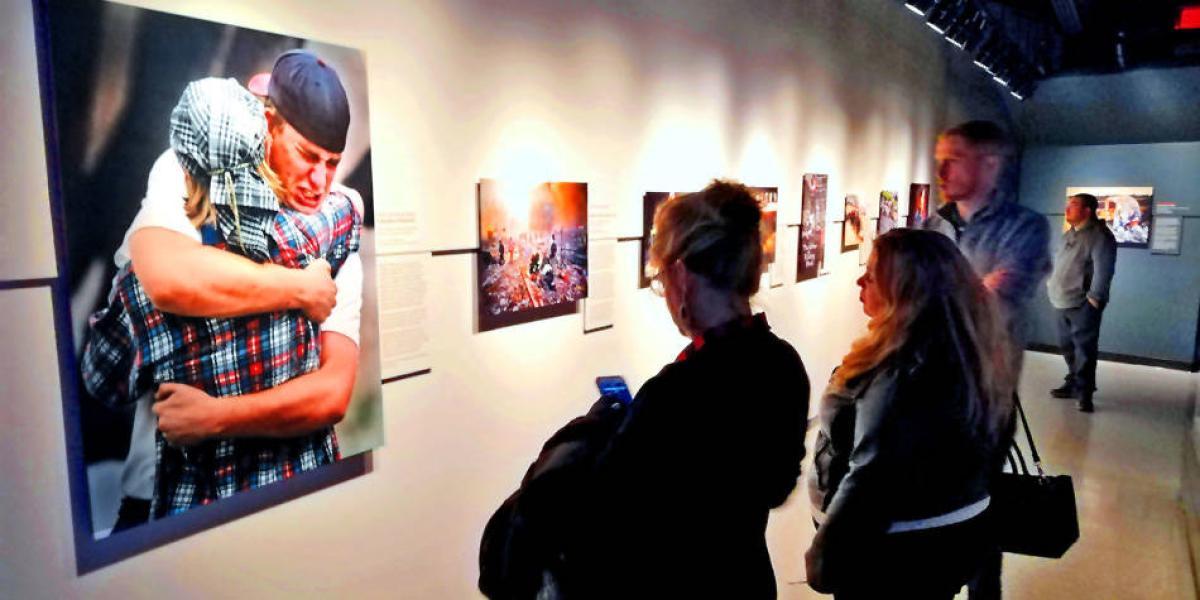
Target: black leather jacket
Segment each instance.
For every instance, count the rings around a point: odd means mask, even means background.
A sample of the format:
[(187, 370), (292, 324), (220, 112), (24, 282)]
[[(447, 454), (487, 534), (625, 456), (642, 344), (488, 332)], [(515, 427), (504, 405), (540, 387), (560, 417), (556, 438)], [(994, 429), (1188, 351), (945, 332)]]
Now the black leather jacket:
[(814, 450), (814, 467), (808, 489), (815, 509), (824, 513), (824, 521), (813, 545), (815, 551), (824, 552), (826, 563), (839, 562), (838, 553), (886, 532), (891, 523), (937, 517), (983, 499), (1002, 465), (1011, 437), (1011, 430), (991, 441), (985, 432), (970, 424), (967, 399), (968, 389), (955, 355), (944, 341), (933, 339), (924, 341), (919, 348), (900, 351), (878, 367), (848, 383), (845, 389), (828, 388), (821, 401), (820, 428)]
[(803, 456), (809, 385), (804, 368), (793, 347), (771, 333), (762, 315), (706, 332), (703, 347), (686, 349), (682, 356), (644, 384), (629, 408), (614, 412), (607, 403), (598, 404), (589, 415), (572, 422), (549, 441), (520, 488), (489, 523), (481, 556), (480, 589), (491, 598), (531, 598), (535, 595), (566, 598), (649, 598), (688, 597), (775, 598), (775, 581), (764, 535), (770, 509), (782, 503), (795, 486)]

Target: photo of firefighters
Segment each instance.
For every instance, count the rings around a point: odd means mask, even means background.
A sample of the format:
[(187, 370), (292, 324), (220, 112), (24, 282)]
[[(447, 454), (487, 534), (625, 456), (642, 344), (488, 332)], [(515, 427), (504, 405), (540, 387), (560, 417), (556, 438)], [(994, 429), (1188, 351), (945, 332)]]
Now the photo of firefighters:
[(805, 174), (803, 178), (802, 217), (796, 281), (800, 282), (817, 277), (824, 268), (825, 236), (825, 223), (828, 175), (820, 174)]
[(68, 341), (78, 372), (65, 401), (73, 494), (76, 498), (77, 546), (151, 530), (145, 540), (163, 540), (172, 517), (197, 510), (213, 521), (188, 520), (189, 533), (234, 518), (210, 509), (244, 493), (262, 508), (304, 492), (257, 493), (261, 487), (313, 490), (309, 473), (383, 444), (374, 267), (373, 207), (365, 61), (358, 50), (112, 3), (50, 1), (44, 6), (48, 45), (46, 110), (54, 115), (56, 156), (50, 172), (61, 229), (71, 326)]
[[(1096, 217), (1105, 223), (1113, 233), (1119, 247), (1140, 248), (1149, 248), (1153, 223), (1153, 203), (1154, 189), (1150, 187), (1067, 187), (1067, 198), (1082, 193), (1090, 194), (1096, 197), (1098, 201)], [(1066, 231), (1071, 228), (1064, 217), (1062, 231)]]
[(548, 182), (530, 186), (485, 178), (478, 185), (480, 247), (478, 273), (478, 304), (479, 332), (574, 312), (576, 302), (586, 297), (588, 289), (587, 236), (587, 183)]

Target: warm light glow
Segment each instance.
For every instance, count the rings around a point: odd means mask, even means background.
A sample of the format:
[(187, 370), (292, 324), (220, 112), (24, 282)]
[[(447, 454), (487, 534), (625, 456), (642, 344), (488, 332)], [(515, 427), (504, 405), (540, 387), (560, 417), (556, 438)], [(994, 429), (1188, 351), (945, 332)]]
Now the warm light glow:
[(742, 151), (737, 175), (740, 180), (747, 185), (765, 186), (778, 186), (783, 176), (784, 170), (779, 161), (780, 154), (772, 145), (772, 136), (767, 131), (761, 130), (751, 135)]
[(502, 180), (505, 192), (513, 192), (511, 197), (528, 196), (528, 191), (538, 184), (543, 182), (569, 180), (564, 174), (564, 161), (569, 150), (559, 137), (557, 131), (549, 124), (536, 119), (525, 118), (512, 121), (499, 134), (488, 159), (484, 163), (482, 176)]

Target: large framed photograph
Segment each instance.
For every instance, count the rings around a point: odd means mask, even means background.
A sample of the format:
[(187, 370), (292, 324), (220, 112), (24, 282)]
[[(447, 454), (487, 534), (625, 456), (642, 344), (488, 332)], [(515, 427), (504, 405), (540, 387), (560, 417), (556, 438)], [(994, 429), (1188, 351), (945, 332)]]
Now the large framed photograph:
[(857, 249), (863, 241), (863, 215), (861, 206), (857, 195), (850, 194), (845, 196), (844, 205), (844, 214), (842, 226), (841, 252), (847, 252)]
[(796, 281), (800, 282), (817, 277), (824, 268), (825, 238), (825, 222), (828, 179), (828, 174), (804, 174), (803, 179), (803, 191)]
[[(36, 3), (51, 196), (59, 263), (55, 295), (77, 565), (81, 573), (366, 472), (365, 453), (383, 442), (374, 251), (371, 160), (364, 56), (352, 48), (105, 2), (50, 0)], [(332, 91), (318, 99), (302, 81), (320, 81)]]
[(484, 179), (478, 184), (480, 250), (477, 272), (478, 331), (483, 331), (576, 312), (578, 301), (586, 298), (588, 292), (587, 183), (545, 182), (532, 186), (500, 180)]
[[(1152, 235), (1153, 221), (1153, 200), (1154, 192), (1152, 187), (1068, 187), (1066, 191), (1066, 199), (1081, 193), (1091, 194), (1098, 199), (1097, 217), (1106, 224), (1113, 233), (1119, 247), (1140, 248), (1149, 248)], [(1064, 216), (1063, 231), (1071, 228)]]

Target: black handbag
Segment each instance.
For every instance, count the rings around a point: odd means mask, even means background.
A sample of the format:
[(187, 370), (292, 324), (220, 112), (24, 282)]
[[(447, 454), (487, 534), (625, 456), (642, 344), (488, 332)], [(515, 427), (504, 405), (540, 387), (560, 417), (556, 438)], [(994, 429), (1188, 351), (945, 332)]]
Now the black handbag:
[[(1029, 426), (1019, 400), (1014, 393), (1014, 402), (1027, 437), (1036, 475), (1031, 473), (1014, 440), (1009, 459), (1013, 473), (1001, 473), (992, 490), (991, 512), (1000, 549), (1005, 552), (1050, 558), (1060, 558), (1080, 536), (1072, 478), (1066, 475), (1050, 476), (1045, 475)], [(1013, 452), (1019, 460), (1020, 469), (1013, 457)]]

